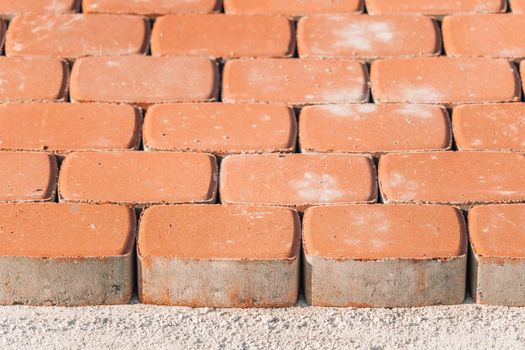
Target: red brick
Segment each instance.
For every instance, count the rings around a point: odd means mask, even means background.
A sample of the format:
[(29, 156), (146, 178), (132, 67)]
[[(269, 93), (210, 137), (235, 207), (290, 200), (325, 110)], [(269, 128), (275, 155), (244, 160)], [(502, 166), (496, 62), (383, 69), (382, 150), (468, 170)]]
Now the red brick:
[(61, 101), (65, 100), (67, 96), (67, 92), (69, 73), (66, 62), (56, 59), (40, 59), (0, 57), (0, 103), (13, 102), (38, 102)]
[(0, 153), (0, 185), (0, 202), (30, 202), (51, 201), (55, 198), (56, 186), (56, 181), (58, 174), (58, 168), (56, 160), (52, 155), (41, 153), (1, 152)]
[(367, 69), (363, 64), (352, 60), (323, 60), (257, 59), (255, 60), (235, 60), (227, 62), (224, 68), (223, 77), (222, 96), (224, 102), (258, 102), (281, 103), (293, 105), (327, 103), (340, 103), (363, 102), (368, 101), (369, 92), (367, 83), (368, 79)]
[(446, 206), (386, 205), (318, 206), (305, 211), (303, 235), (305, 292), (307, 302), (314, 305), (333, 306), (385, 307), (415, 306), (462, 303), (465, 295), (467, 256), (467, 238), (465, 222), (459, 209)]
[(354, 104), (350, 105), (332, 105), (308, 106), (303, 108), (300, 115), (300, 128), (299, 137), (301, 151), (307, 152), (367, 153), (378, 154), (389, 152), (435, 150), (445, 150), (451, 148), (451, 129), (448, 114), (445, 109), (436, 106), (424, 105), (407, 105), (387, 104), (383, 105), (365, 104)]
[[(521, 96), (520, 82), (517, 70), (512, 63), (502, 59), (474, 58), (458, 58), (441, 57), (437, 58), (423, 58), (380, 60), (373, 63), (371, 69), (371, 74), (372, 93), (376, 102), (381, 103), (389, 102), (410, 103), (451, 104), (485, 102), (502, 102), (519, 101)], [(494, 79), (495, 75), (499, 79)]]
[(482, 203), (505, 203), (525, 201), (525, 184), (522, 179), (525, 168), (525, 155), (505, 152), (430, 152), (426, 153), (402, 154), (389, 154), (382, 157), (379, 162), (379, 180), (382, 196), (386, 203), (428, 203), (460, 205), (464, 206)]
[(94, 15), (85, 16), (81, 14), (55, 14), (51, 15), (31, 15), (19, 16), (13, 19), (10, 24), (6, 42), (6, 56), (27, 56), (60, 57), (70, 59), (86, 56), (144, 54), (147, 48), (149, 36), (149, 25), (144, 18), (128, 16)]
[(208, 101), (216, 99), (218, 92), (218, 69), (215, 62), (207, 58), (121, 56), (123, 57), (92, 57), (79, 59), (74, 64), (71, 75), (71, 99), (77, 102), (117, 102), (137, 104), (142, 106), (146, 106), (153, 103), (170, 102), (194, 102)]
[(507, 0), (464, 0), (460, 1), (454, 0), (366, 0), (367, 12), (372, 15), (387, 14), (411, 14), (434, 15), (488, 13), (496, 13), (505, 12)]
[(142, 117), (139, 111), (130, 106), (122, 105), (98, 104), (41, 103), (40, 103), (33, 103), (29, 104), (6, 104), (0, 105), (0, 149), (7, 150), (45, 151), (62, 154), (74, 151), (99, 150), (116, 150), (137, 149), (140, 144), (140, 130), (142, 123)]
[(362, 12), (363, 8), (363, 0), (334, 0), (330, 1), (322, 0), (289, 0), (285, 1), (279, 0), (224, 0), (224, 9), (227, 14), (246, 14), (250, 15), (259, 14), (272, 14), (292, 16), (299, 16), (311, 14), (326, 13), (352, 13), (357, 14)]
[(298, 49), (300, 58), (353, 58), (368, 59), (398, 57), (435, 56), (439, 54), (441, 49), (441, 39), (437, 25), (431, 18), (420, 16), (356, 16), (339, 14), (341, 15), (332, 15), (305, 17), (300, 20), (298, 26)]
[(486, 304), (493, 304), (511, 306), (525, 306), (525, 242), (524, 238), (525, 232), (525, 204), (516, 204), (514, 205), (494, 205), (474, 207), (469, 212), (469, 229), (471, 248), (471, 286), (473, 298), (477, 303)]
[(206, 154), (159, 152), (152, 153), (140, 152), (83, 152), (69, 154), (62, 163), (59, 181), (59, 196), (61, 201), (68, 202), (111, 203), (134, 205), (140, 206), (165, 203), (169, 204), (188, 203), (207, 203), (214, 202), (216, 193), (217, 181), (217, 165), (214, 157)]
[(135, 14), (153, 17), (166, 14), (187, 13), (193, 13), (202, 14), (216, 12), (220, 9), (221, 0), (194, 0), (190, 1), (172, 0), (142, 0), (138, 1), (120, 0), (83, 0), (83, 11), (87, 13), (97, 13), (126, 14)]
[(139, 283), (139, 296), (142, 302), (155, 304), (214, 307), (277, 307), (290, 306), (296, 303), (299, 285), (300, 222), (296, 211), (284, 208), (207, 205), (181, 205), (177, 206), (157, 206), (146, 209), (141, 219), (138, 245)]
[(525, 15), (499, 14), (487, 14), (489, 15), (455, 16), (450, 16), (443, 19), (443, 31), (444, 45), (448, 56), (461, 57), (461, 56), (502, 58), (517, 59), (525, 57), (525, 44), (521, 39), (525, 34), (525, 29), (522, 24), (525, 23)]
[(513, 13), (516, 13), (521, 14), (525, 13), (525, 0), (509, 0), (509, 4)]
[(38, 13), (63, 13), (78, 12), (81, 0), (0, 0), (0, 17), (10, 19), (18, 15)]
[[(293, 54), (295, 47), (295, 35), (292, 23), (288, 19), (278, 16), (241, 16), (217, 14), (218, 15), (182, 15), (164, 16), (157, 19), (152, 34), (151, 45), (152, 55), (210, 56), (224, 58), (253, 57), (288, 57)], [(263, 32), (260, 28), (272, 28)]]
[(221, 155), (237, 153), (291, 152), (295, 148), (296, 131), (296, 119), (293, 110), (285, 106), (258, 104), (242, 104), (198, 103), (196, 104), (163, 104), (150, 107), (147, 112), (143, 130), (143, 138), (144, 148), (151, 151), (166, 150), (206, 152)]
[(41, 204), (0, 204), (0, 294), (0, 304), (60, 305), (71, 306), (129, 303), (133, 290), (133, 253), (136, 223), (134, 210), (122, 206), (75, 204), (39, 203)]
[(525, 103), (513, 103), (511, 104), (492, 104), (459, 106), (454, 109), (452, 121), (456, 145), (459, 150), (469, 150), (480, 151), (484, 150), (501, 151), (512, 151), (525, 152)]
[(322, 204), (367, 203), (376, 202), (377, 192), (375, 169), (372, 159), (362, 156), (349, 155), (287, 154), (276, 155), (268, 154), (266, 155), (246, 155), (228, 156), (222, 161), (221, 168), (220, 190), (222, 203), (227, 204), (248, 204), (290, 206), (303, 210), (309, 206)]

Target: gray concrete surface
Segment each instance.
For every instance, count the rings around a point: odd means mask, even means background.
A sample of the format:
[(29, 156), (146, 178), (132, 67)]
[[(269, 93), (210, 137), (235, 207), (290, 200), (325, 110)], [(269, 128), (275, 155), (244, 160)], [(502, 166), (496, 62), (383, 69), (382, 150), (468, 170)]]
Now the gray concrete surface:
[(353, 348), (382, 349), (406, 348), (410, 349), (441, 348), (464, 349), (519, 349), (525, 346), (525, 308), (492, 307), (469, 304), (415, 308), (377, 309), (361, 309), (357, 308), (339, 309), (306, 306), (303, 300), (296, 307), (279, 309), (221, 309), (151, 306), (139, 304), (79, 308), (14, 306), (0, 307), (0, 349), (62, 349), (66, 348), (113, 349), (343, 349)]

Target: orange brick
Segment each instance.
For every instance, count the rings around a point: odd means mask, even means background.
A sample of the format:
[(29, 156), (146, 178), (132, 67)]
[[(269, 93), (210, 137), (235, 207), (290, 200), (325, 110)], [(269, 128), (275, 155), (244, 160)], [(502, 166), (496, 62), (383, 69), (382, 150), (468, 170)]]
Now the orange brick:
[(10, 19), (18, 15), (38, 13), (65, 13), (78, 12), (81, 1), (79, 0), (0, 0), (0, 17), (3, 18)]
[(410, 14), (433, 15), (461, 14), (478, 13), (496, 13), (505, 12), (506, 8), (506, 0), (464, 0), (460, 1), (454, 0), (366, 0), (367, 12), (372, 15), (387, 14)]
[(66, 62), (56, 59), (39, 59), (0, 57), (0, 103), (15, 102), (38, 102), (61, 101), (66, 100), (69, 75), (68, 68)]
[(139, 111), (130, 106), (122, 105), (98, 104), (41, 103), (40, 103), (33, 103), (29, 104), (0, 104), (0, 149), (7, 150), (45, 151), (62, 154), (74, 151), (99, 150), (116, 150), (137, 149), (140, 144), (140, 130), (142, 123), (142, 117)]
[[(210, 56), (224, 58), (253, 57), (288, 57), (293, 54), (295, 46), (295, 33), (291, 22), (287, 18), (276, 16), (241, 16), (217, 14), (218, 15), (181, 15), (164, 16), (157, 19), (152, 34), (151, 45), (152, 55)], [(261, 31), (261, 28), (272, 28), (267, 31)]]
[(85, 16), (81, 14), (56, 14), (52, 15), (31, 15), (19, 16), (13, 19), (10, 24), (6, 42), (6, 56), (31, 56), (60, 57), (70, 59), (86, 56), (144, 54), (147, 48), (149, 33), (149, 25), (144, 18), (128, 16), (94, 15)]
[(30, 202), (51, 201), (55, 198), (56, 186), (56, 181), (58, 174), (58, 168), (56, 159), (51, 155), (40, 153), (0, 152), (0, 186), (0, 202)]
[(350, 58), (369, 59), (398, 57), (435, 56), (439, 54), (441, 49), (441, 39), (438, 27), (432, 18), (420, 16), (364, 16), (342, 15), (307, 16), (300, 20), (298, 26), (298, 49), (300, 58)]
[(218, 69), (215, 62), (207, 58), (121, 56), (123, 57), (92, 57), (79, 59), (74, 64), (71, 75), (71, 99), (77, 102), (115, 102), (130, 103), (145, 106), (153, 103), (168, 102), (193, 102), (214, 100), (218, 93)]
[(227, 104), (213, 103), (205, 104), (163, 104), (150, 107), (147, 112), (143, 129), (143, 138), (144, 148), (151, 151), (166, 150), (206, 152), (221, 155), (238, 153), (293, 152), (297, 132), (295, 115), (292, 109), (285, 106), (258, 104)]
[(220, 189), (222, 204), (248, 204), (290, 206), (303, 210), (309, 206), (323, 204), (350, 203), (372, 203), (376, 201), (377, 191), (375, 169), (372, 159), (363, 156), (347, 155), (289, 154), (278, 155), (269, 154), (265, 155), (239, 155), (226, 157), (222, 162), (221, 167)]
[(492, 104), (459, 106), (454, 109), (452, 121), (456, 145), (459, 150), (470, 150), (481, 151), (485, 150), (500, 151), (512, 151), (525, 152), (525, 103), (514, 103), (512, 104)]
[(303, 108), (300, 115), (300, 131), (299, 135), (300, 147), (303, 152), (367, 153), (378, 154), (389, 152), (435, 150), (445, 150), (451, 148), (451, 129), (448, 114), (445, 109), (436, 106), (424, 105), (394, 105), (354, 104), (352, 105), (334, 105), (308, 106)]
[(386, 203), (422, 203), (451, 204), (465, 206), (482, 203), (508, 203), (525, 201), (525, 184), (522, 179), (525, 168), (525, 155), (505, 152), (429, 152), (427, 153), (399, 154), (389, 154), (382, 157), (379, 162), (379, 180), (382, 196)]
[(309, 304), (325, 306), (384, 307), (415, 306), (462, 303), (465, 296), (467, 257), (467, 240), (466, 227), (462, 214), (458, 209), (446, 206), (390, 205), (351, 205), (316, 207), (306, 210), (303, 221), (303, 235), (305, 295)]
[(323, 60), (257, 59), (255, 60), (233, 60), (226, 63), (223, 75), (222, 96), (224, 102), (258, 102), (281, 103), (292, 105), (328, 103), (338, 103), (367, 102), (369, 97), (367, 69), (363, 64), (352, 60)]
[(523, 238), (525, 234), (525, 204), (515, 204), (513, 205), (492, 205), (475, 207), (469, 210), (469, 230), (471, 249), (471, 293), (476, 303), (511, 306), (525, 306), (525, 242)]
[(153, 153), (139, 152), (83, 152), (69, 154), (63, 162), (59, 179), (59, 192), (60, 200), (66, 202), (110, 203), (134, 205), (140, 206), (165, 203), (171, 204), (184, 203), (207, 203), (214, 202), (216, 193), (217, 181), (217, 165), (214, 157), (206, 154), (157, 152)]
[(522, 24), (525, 23), (525, 15), (499, 14), (491, 14), (487, 15), (457, 16), (449, 16), (443, 19), (443, 29), (444, 45), (448, 56), (453, 56), (458, 57), (462, 56), (504, 58), (515, 59), (525, 58), (525, 44), (521, 39), (525, 34), (525, 29)]
[[(474, 58), (458, 58), (441, 57), (437, 58), (424, 58), (379, 60), (372, 64), (370, 76), (372, 87), (372, 93), (376, 102), (383, 103), (393, 102), (404, 103), (454, 104), (484, 102), (502, 102), (519, 101), (521, 96), (520, 82), (517, 70), (512, 63), (502, 59)], [(499, 77), (495, 81), (494, 76)]]
[(224, 0), (224, 9), (227, 14), (246, 14), (250, 15), (259, 14), (274, 14), (292, 16), (300, 16), (309, 14), (328, 13), (353, 13), (357, 14), (362, 12), (363, 8), (363, 0), (333, 0), (329, 1), (323, 0), (289, 0), (285, 1), (279, 0)]
[(153, 17), (166, 14), (187, 13), (193, 13), (202, 14), (216, 12), (220, 10), (221, 0), (194, 0), (190, 1), (170, 0), (142, 0), (138, 1), (120, 0), (83, 0), (83, 11), (87, 13), (99, 13), (124, 14), (135, 14)]
[(509, 4), (513, 13), (521, 14), (525, 13), (525, 0), (509, 0)]
[(132, 294), (134, 281), (134, 247), (136, 224), (135, 213), (133, 209), (122, 206), (102, 205), (45, 203), (27, 204), (0, 204), (0, 294), (0, 304), (58, 305), (73, 306), (129, 303)]
[(142, 302), (154, 304), (217, 307), (277, 307), (290, 306), (296, 303), (299, 286), (300, 221), (296, 211), (285, 208), (207, 205), (180, 205), (176, 206), (156, 206), (146, 209), (141, 219), (138, 245), (139, 283), (139, 296)]

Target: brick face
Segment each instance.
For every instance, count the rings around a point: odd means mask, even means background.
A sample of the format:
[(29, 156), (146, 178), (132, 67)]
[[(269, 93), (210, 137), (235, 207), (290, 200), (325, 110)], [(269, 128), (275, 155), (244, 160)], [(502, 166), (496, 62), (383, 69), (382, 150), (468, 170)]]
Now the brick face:
[(351, 60), (300, 60), (278, 59), (258, 59), (254, 60), (233, 60), (226, 63), (223, 74), (222, 97), (224, 102), (233, 103), (260, 102), (294, 105), (328, 103), (356, 103), (368, 101), (368, 73), (366, 67), (361, 63)]
[(355, 104), (353, 105), (332, 105), (308, 106), (303, 108), (300, 115), (300, 130), (299, 135), (300, 147), (303, 152), (320, 152), (365, 153), (376, 154), (405, 151), (444, 150), (451, 148), (451, 129), (448, 115), (445, 109), (436, 106), (422, 105), (391, 105)]
[[(438, 58), (424, 58), (381, 60), (372, 63), (370, 76), (372, 87), (372, 93), (376, 102), (381, 103), (393, 102), (398, 103), (420, 103), (453, 105), (463, 103), (498, 102), (506, 102), (519, 101), (521, 97), (521, 90), (519, 86), (519, 75), (513, 64), (503, 59), (471, 58), (458, 58), (440, 57)], [(499, 80), (494, 80), (493, 76), (498, 76)]]
[[(227, 58), (252, 57), (288, 57), (292, 55), (295, 48), (295, 33), (292, 23), (286, 18), (279, 16), (241, 16), (217, 14), (218, 15), (196, 15), (164, 16), (156, 20), (152, 35), (152, 55), (209, 56)], [(261, 28), (271, 28), (271, 31), (261, 31)]]
[(216, 99), (218, 92), (218, 74), (215, 62), (207, 58), (169, 57), (150, 57), (129, 56), (125, 57), (91, 57), (78, 60), (74, 64), (71, 75), (71, 99), (77, 102), (105, 102), (128, 103), (145, 106), (155, 103), (168, 102), (202, 102)]
[(341, 155), (318, 155), (294, 154), (292, 155), (242, 155), (226, 157), (222, 162), (221, 169), (220, 189), (222, 203), (229, 204), (247, 204), (291, 206), (303, 210), (311, 205), (345, 203), (375, 203), (377, 195), (377, 190), (374, 165), (371, 159), (363, 156)]
[(165, 14), (188, 13), (196, 13), (200, 14), (216, 12), (220, 7), (221, 0), (195, 0), (191, 1), (169, 0), (143, 0), (139, 1), (119, 0), (83, 0), (83, 10), (87, 13), (102, 13), (121, 14), (133, 14), (154, 17)]
[(27, 15), (17, 17), (10, 22), (5, 51), (8, 56), (25, 56), (58, 57), (70, 59), (86, 56), (103, 56), (139, 54), (144, 54), (147, 48), (149, 39), (149, 25), (142, 17), (126, 16), (94, 15), (87, 16), (80, 14), (60, 14), (58, 15)]
[(0, 0), (0, 17), (10, 19), (18, 15), (41, 13), (41, 14), (66, 13), (76, 12), (79, 10), (81, 1), (79, 0), (15, 0), (17, 1), (9, 0)]
[(285, 1), (277, 0), (223, 0), (226, 14), (246, 14), (250, 15), (259, 14), (275, 14), (291, 16), (298, 16), (322, 13), (349, 13), (358, 14), (362, 12), (363, 8), (363, 0), (334, 0), (330, 1), (318, 0), (289, 0)]
[(435, 15), (463, 14), (490, 13), (499, 13), (505, 11), (507, 1), (503, 0), (465, 0), (461, 1), (453, 0), (366, 0), (367, 12), (372, 15), (383, 14), (412, 14)]
[(240, 153), (261, 153), (290, 152), (294, 150), (297, 131), (295, 114), (292, 109), (285, 106), (257, 104), (231, 104), (211, 103), (209, 104), (168, 104), (156, 105), (149, 108), (146, 116), (143, 130), (144, 148), (151, 151), (163, 150), (205, 152), (221, 155)]
[(433, 56), (438, 55), (441, 48), (441, 36), (437, 25), (431, 18), (420, 16), (364, 16), (342, 15), (326, 15), (301, 18), (298, 25), (298, 49), (300, 58), (347, 58), (370, 59), (400, 57)]
[(215, 201), (217, 182), (217, 167), (215, 158), (206, 154), (156, 152), (152, 153), (138, 152), (107, 152), (103, 153), (89, 152), (73, 153), (67, 156), (62, 164), (59, 182), (59, 194), (62, 202), (109, 203), (125, 204), (141, 206), (155, 204), (202, 203), (210, 203)]

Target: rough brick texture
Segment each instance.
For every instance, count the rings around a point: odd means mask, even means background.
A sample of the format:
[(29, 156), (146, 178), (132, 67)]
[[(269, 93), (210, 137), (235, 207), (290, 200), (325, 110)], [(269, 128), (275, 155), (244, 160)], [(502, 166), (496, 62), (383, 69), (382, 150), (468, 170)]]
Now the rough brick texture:
[(69, 13), (79, 11), (81, 0), (0, 0), (0, 17), (10, 19), (18, 15), (40, 13), (40, 14), (61, 13)]
[(71, 99), (77, 102), (113, 102), (130, 103), (145, 106), (155, 103), (168, 102), (200, 102), (214, 100), (218, 93), (218, 70), (215, 62), (207, 58), (121, 56), (123, 57), (92, 57), (79, 59), (74, 64), (71, 75)]
[(525, 306), (525, 242), (523, 238), (525, 233), (525, 204), (516, 204), (514, 205), (494, 205), (474, 207), (469, 212), (469, 224), (471, 248), (471, 287), (473, 298), (477, 303), (513, 306)]
[(455, 208), (442, 206), (388, 205), (353, 205), (341, 206), (314, 207), (307, 210), (304, 217), (303, 247), (305, 256), (304, 265), (304, 282), (306, 299), (311, 305), (329, 306), (389, 307), (463, 303), (465, 294), (467, 258), (466, 229), (462, 214)]
[(0, 152), (0, 193), (0, 202), (29, 202), (52, 201), (55, 197), (58, 168), (56, 158), (50, 155), (42, 153)]
[(513, 103), (511, 104), (494, 104), (472, 105), (459, 106), (454, 109), (452, 116), (452, 120), (455, 140), (457, 148), (460, 150), (485, 151), (483, 150), (525, 152), (525, 103)]
[(251, 15), (258, 14), (273, 14), (293, 16), (299, 16), (311, 14), (326, 13), (351, 13), (358, 14), (362, 12), (363, 8), (363, 0), (334, 0), (330, 1), (322, 0), (288, 0), (284, 1), (280, 0), (223, 0), (226, 14), (247, 14)]
[(257, 59), (255, 60), (233, 60), (226, 63), (223, 75), (222, 96), (224, 102), (235, 102), (239, 103), (252, 102), (279, 103), (294, 105), (328, 103), (341, 103), (364, 102), (368, 101), (369, 91), (367, 83), (368, 75), (366, 67), (361, 63), (351, 60), (313, 60), (267, 59)]
[(148, 109), (144, 124), (143, 131), (144, 148), (150, 151), (167, 150), (201, 152), (206, 152), (221, 155), (236, 153), (257, 153), (290, 152), (294, 150), (297, 131), (295, 114), (292, 109), (284, 106), (257, 104), (221, 104), (217, 103), (201, 104), (180, 104), (164, 104), (152, 106)]
[(306, 152), (368, 153), (375, 154), (403, 151), (445, 150), (451, 148), (451, 131), (448, 113), (442, 108), (436, 106), (422, 105), (394, 105), (355, 104), (351, 105), (334, 105), (308, 106), (303, 108), (300, 115), (300, 128), (299, 137), (301, 151)]
[(455, 0), (366, 0), (367, 12), (372, 15), (383, 14), (412, 14), (435, 15), (459, 14), (492, 13), (505, 12), (507, 0), (463, 0), (459, 1)]
[(133, 107), (124, 105), (98, 104), (42, 103), (32, 103), (30, 104), (6, 104), (0, 105), (0, 149), (6, 150), (44, 151), (62, 154), (74, 151), (97, 150), (116, 150), (137, 149), (140, 144), (140, 130), (142, 123), (141, 113)]
[(75, 306), (129, 303), (134, 286), (133, 255), (136, 222), (134, 210), (122, 206), (75, 204), (39, 203), (41, 204), (0, 204), (0, 282), (0, 304), (56, 305)]
[(279, 307), (295, 305), (299, 284), (300, 225), (297, 212), (284, 208), (233, 206), (184, 205), (180, 206), (159, 206), (146, 209), (141, 219), (138, 247), (139, 267), (139, 295), (141, 302), (168, 305), (219, 307)]
[[(295, 47), (295, 33), (292, 23), (286, 18), (279, 16), (226, 16), (222, 14), (215, 15), (180, 15), (164, 16), (157, 19), (152, 33), (151, 46), (153, 55), (209, 56), (224, 58), (253, 57), (288, 57), (293, 54)], [(271, 28), (271, 30), (263, 30), (263, 28)]]
[(172, 0), (142, 0), (138, 1), (120, 0), (83, 0), (83, 11), (87, 13), (100, 13), (123, 14), (135, 14), (153, 17), (166, 14), (185, 13), (197, 13), (201, 14), (219, 11), (221, 2), (220, 0), (194, 0), (190, 1)]
[(372, 159), (363, 156), (347, 155), (326, 155), (306, 154), (270, 155), (239, 155), (226, 157), (222, 162), (221, 167), (220, 190), (222, 203), (229, 204), (253, 204), (291, 206), (303, 210), (309, 206), (321, 204), (350, 203), (372, 203), (376, 201), (377, 191), (375, 169)]
[(62, 164), (59, 182), (59, 193), (61, 201), (72, 202), (107, 203), (129, 204), (139, 206), (164, 203), (209, 203), (215, 200), (217, 181), (217, 167), (215, 157), (206, 154), (154, 152), (149, 153), (143, 152), (76, 152), (67, 156)]
[[(424, 58), (383, 60), (377, 61), (372, 64), (370, 76), (373, 96), (376, 102), (381, 103), (389, 102), (408, 103), (448, 104), (490, 102), (504, 102), (519, 101), (521, 97), (520, 81), (518, 73), (513, 64), (503, 59), (471, 58), (458, 58), (441, 57), (437, 58)], [(496, 81), (493, 76), (499, 77)]]
[(298, 25), (298, 50), (300, 58), (349, 58), (370, 59), (399, 57), (432, 56), (439, 55), (441, 48), (441, 37), (438, 27), (432, 18), (420, 16), (365, 16), (343, 15), (326, 15), (301, 18)]
[(382, 157), (379, 162), (379, 180), (383, 200), (388, 203), (430, 203), (462, 205), (463, 206), (481, 203), (505, 203), (525, 201), (525, 184), (522, 179), (525, 168), (525, 156), (521, 154), (502, 152), (427, 152), (429, 153), (399, 154), (389, 154)]
[(126, 16), (67, 14), (60, 14), (56, 15), (32, 15), (18, 16), (11, 21), (6, 41), (6, 56), (33, 56), (58, 57), (73, 59), (84, 56), (105, 56), (139, 54), (145, 53), (149, 39), (149, 25), (142, 17)]

